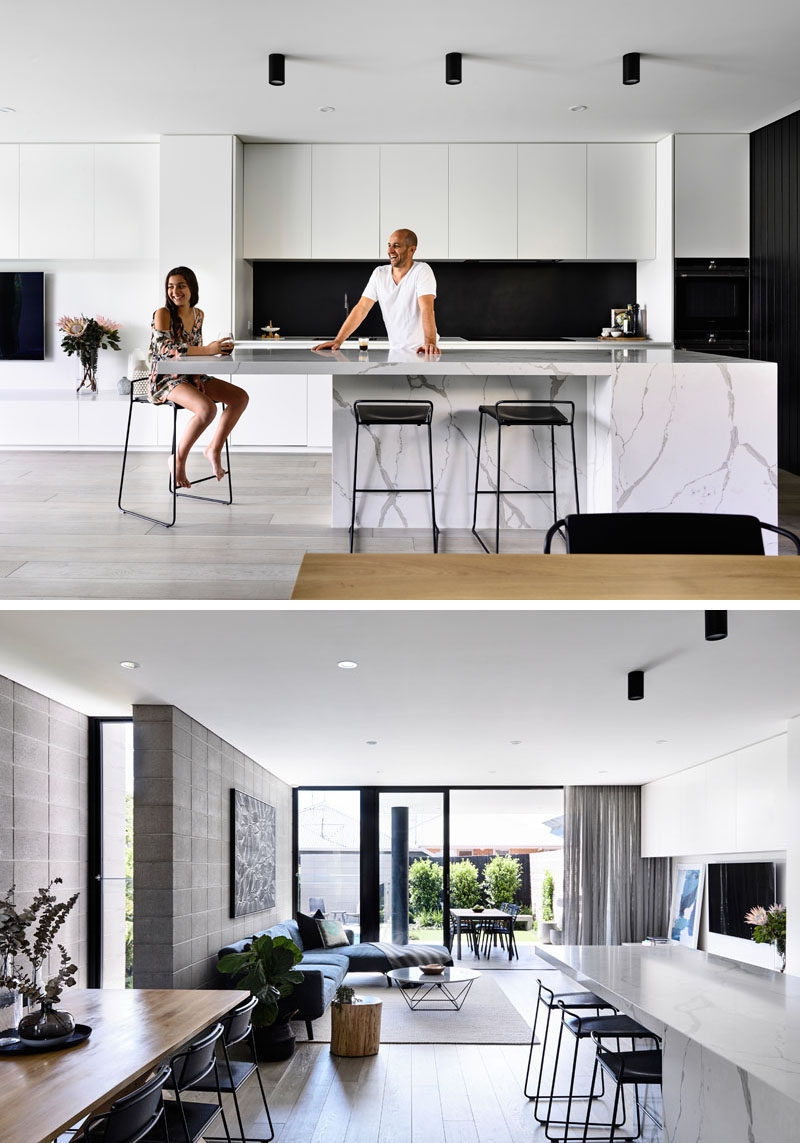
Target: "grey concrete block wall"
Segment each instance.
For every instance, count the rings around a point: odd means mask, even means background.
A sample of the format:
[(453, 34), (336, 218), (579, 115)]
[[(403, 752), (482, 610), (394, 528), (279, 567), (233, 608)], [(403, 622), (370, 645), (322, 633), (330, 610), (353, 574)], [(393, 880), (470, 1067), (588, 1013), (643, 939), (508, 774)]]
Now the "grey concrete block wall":
[[(86, 985), (88, 929), (86, 888), (88, 875), (88, 717), (0, 675), (0, 893), (15, 883), (17, 903), (26, 903), (36, 890), (57, 876), (63, 878), (63, 885), (56, 888), (61, 900), (79, 891), (79, 899), (57, 937), (79, 967), (77, 984)], [(51, 959), (51, 970), (56, 969), (57, 955)]]
[[(174, 706), (134, 706), (134, 987), (193, 988), (213, 985), (218, 948), (259, 931), (292, 914), (291, 822), (292, 788)], [(234, 787), (276, 807), (276, 908), (235, 920), (229, 916), (230, 789)]]

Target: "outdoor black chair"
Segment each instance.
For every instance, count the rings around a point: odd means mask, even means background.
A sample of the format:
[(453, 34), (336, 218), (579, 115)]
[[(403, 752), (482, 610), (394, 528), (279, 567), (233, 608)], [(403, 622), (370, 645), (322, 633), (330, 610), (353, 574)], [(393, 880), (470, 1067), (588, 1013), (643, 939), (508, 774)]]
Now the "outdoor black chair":
[(510, 944), (511, 951), (519, 960), (519, 956), (514, 935), (514, 923), (520, 911), (521, 906), (508, 902), (500, 903), (498, 908), (509, 915), (509, 921), (505, 922), (497, 920), (485, 922), (483, 930), (483, 951), (488, 958), (493, 946), (499, 945), (502, 950), (506, 952), (506, 941)]
[[(256, 1047), (252, 1024), (252, 1013), (259, 1000), (253, 995), (249, 1000), (241, 1003), (220, 1020), (224, 1030), (218, 1045), (222, 1050), (222, 1058), (217, 1060), (217, 1074), (214, 1078), (210, 1074), (192, 1083), (186, 1090), (196, 1092), (219, 1092), (232, 1096), (239, 1127), (239, 1143), (270, 1143), (275, 1134), (258, 1063)], [(269, 1128), (269, 1135), (245, 1135), (237, 1092), (254, 1073), (257, 1080)], [(245, 1061), (231, 1060), (229, 1049), (240, 1044), (249, 1049), (250, 1059)], [(214, 1137), (205, 1135), (207, 1143), (213, 1143)]]
[(81, 1127), (81, 1137), (93, 1141), (108, 1140), (114, 1143), (138, 1143), (153, 1132), (153, 1139), (165, 1139), (163, 1089), (170, 1076), (169, 1065), (163, 1065), (158, 1071), (139, 1088), (114, 1102), (107, 1112), (89, 1117)]
[(764, 555), (762, 529), (785, 536), (791, 540), (800, 556), (800, 538), (789, 530), (761, 521), (750, 515), (715, 513), (624, 512), (620, 513), (579, 513), (556, 521), (548, 531), (543, 552), (550, 553), (552, 540), (557, 532), (563, 532), (567, 552), (575, 554), (655, 554)]
[[(166, 1137), (172, 1143), (181, 1140), (185, 1143), (195, 1143), (202, 1138), (210, 1143), (211, 1137), (207, 1135), (207, 1128), (221, 1114), (225, 1135), (225, 1143), (232, 1143), (222, 1104), (222, 1094), (216, 1050), (225, 1033), (222, 1023), (217, 1023), (186, 1048), (172, 1057), (170, 1061), (172, 1076), (165, 1087), (176, 1095), (174, 1101), (164, 1101)], [(199, 1102), (181, 1099), (182, 1093), (194, 1090), (199, 1091), (208, 1090), (217, 1094), (217, 1103)], [(152, 1135), (153, 1143), (164, 1136)]]
[[(172, 474), (175, 469), (177, 450), (177, 417), (179, 406), (173, 402), (168, 400), (163, 402), (163, 407), (171, 408), (173, 413), (171, 456), (171, 471), (168, 478), (168, 487), (172, 502), (171, 518), (166, 520), (144, 514), (123, 506), (122, 500), (128, 454), (133, 409), (135, 404), (149, 405), (148, 388), (148, 379), (132, 381), (126, 434), (123, 455), (118, 500), (118, 506), (122, 512), (168, 528), (175, 524), (177, 511), (177, 499), (190, 498), (229, 506), (233, 501), (229, 448), (227, 438), (225, 444), (225, 467), (227, 471), (228, 494), (227, 498), (202, 496), (186, 490), (178, 490)], [(192, 487), (211, 479), (216, 479), (213, 473), (208, 476), (192, 479)]]

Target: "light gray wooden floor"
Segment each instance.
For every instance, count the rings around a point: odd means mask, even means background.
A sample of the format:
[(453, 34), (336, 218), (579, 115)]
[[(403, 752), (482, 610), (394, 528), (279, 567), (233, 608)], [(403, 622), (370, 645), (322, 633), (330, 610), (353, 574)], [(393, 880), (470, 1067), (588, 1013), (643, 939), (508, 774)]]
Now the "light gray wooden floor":
[[(233, 459), (234, 504), (229, 507), (188, 500), (178, 504), (177, 525), (169, 530), (121, 513), (117, 507), (120, 455), (112, 452), (0, 452), (0, 600), (93, 599), (141, 599), (288, 600), (303, 556), (306, 552), (346, 552), (348, 544), (347, 530), (330, 528), (330, 457), (326, 455), (238, 455)], [(170, 507), (164, 454), (132, 453), (126, 483), (126, 503), (154, 515), (167, 515)], [(360, 531), (357, 543), (360, 551), (431, 551), (429, 530), (382, 529)], [(800, 477), (780, 473), (780, 522), (793, 530), (800, 530)], [(508, 531), (502, 535), (504, 552), (541, 552), (544, 533)], [(476, 541), (466, 529), (443, 532), (439, 549), (445, 552), (480, 552)], [(189, 473), (205, 475), (204, 461), (199, 455)], [(215, 494), (208, 481), (198, 491)]]
[[(344, 1059), (331, 1056), (328, 1044), (301, 1043), (291, 1061), (260, 1065), (278, 1143), (328, 1143), (331, 1139), (349, 1143), (544, 1143), (544, 1130), (534, 1119), (533, 1106), (522, 1092), (529, 1050), (526, 1046), (452, 1045), (382, 1045), (377, 1056), (360, 1059)], [(494, 977), (528, 1021), (532, 1023), (537, 971), (498, 972)], [(265, 1134), (266, 1120), (254, 1080), (241, 1093), (246, 1128)], [(578, 1080), (588, 1090), (592, 1052), (583, 1048)], [(659, 1143), (661, 1135), (648, 1121), (643, 1143)], [(544, 972), (557, 988), (567, 981), (559, 972)], [(567, 1052), (559, 1072), (560, 1082), (567, 1082), (566, 1066), (572, 1061)], [(538, 1066), (539, 1048), (535, 1049), (534, 1062)], [(658, 1110), (658, 1096), (650, 1102)]]

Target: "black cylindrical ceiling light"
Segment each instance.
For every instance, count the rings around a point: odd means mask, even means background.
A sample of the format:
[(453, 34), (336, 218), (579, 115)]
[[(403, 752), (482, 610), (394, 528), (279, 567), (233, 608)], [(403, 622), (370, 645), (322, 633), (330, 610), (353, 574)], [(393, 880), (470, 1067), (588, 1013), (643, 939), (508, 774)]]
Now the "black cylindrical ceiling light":
[(459, 85), (462, 81), (462, 55), (458, 52), (446, 53), (446, 83), (449, 85)]
[(623, 85), (630, 85), (638, 84), (640, 81), (640, 53), (636, 52), (632, 52), (623, 55)]
[(705, 610), (705, 639), (708, 641), (718, 641), (726, 638), (728, 634), (727, 617), (727, 611), (717, 611)]
[(283, 86), (285, 83), (285, 55), (277, 53), (271, 53), (269, 56), (269, 84), (275, 86)]
[(644, 699), (644, 670), (635, 670), (628, 673), (628, 701), (635, 701)]

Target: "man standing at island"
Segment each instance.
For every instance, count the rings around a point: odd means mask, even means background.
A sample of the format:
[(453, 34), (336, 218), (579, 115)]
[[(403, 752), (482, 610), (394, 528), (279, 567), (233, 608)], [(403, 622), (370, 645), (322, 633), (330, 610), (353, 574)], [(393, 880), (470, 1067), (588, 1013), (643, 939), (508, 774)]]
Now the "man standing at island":
[(314, 350), (338, 350), (346, 339), (357, 330), (376, 301), (380, 307), (388, 336), (390, 351), (423, 354), (428, 357), (439, 356), (434, 310), (436, 283), (432, 269), (425, 263), (412, 260), (418, 241), (415, 233), (407, 229), (399, 229), (390, 236), (388, 244), (389, 265), (375, 267), (359, 301), (347, 317), (334, 339), (314, 346)]

